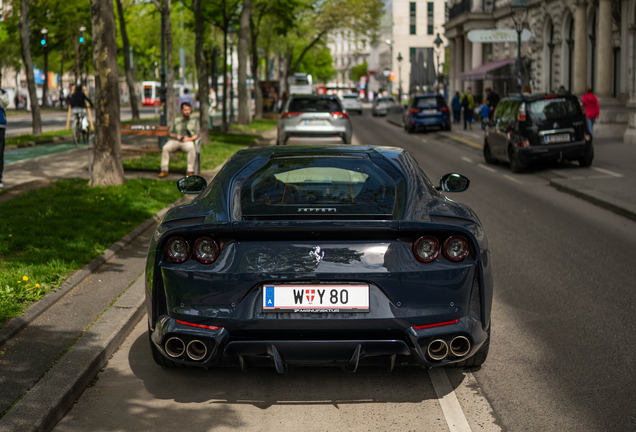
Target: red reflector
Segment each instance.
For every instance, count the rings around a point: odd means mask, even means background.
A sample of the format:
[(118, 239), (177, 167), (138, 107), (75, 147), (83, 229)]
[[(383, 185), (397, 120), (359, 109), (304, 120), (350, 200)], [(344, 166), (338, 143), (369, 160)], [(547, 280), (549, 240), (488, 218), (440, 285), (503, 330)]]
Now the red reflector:
[(519, 113), (518, 116), (518, 121), (526, 121), (526, 114), (524, 113)]
[(441, 112), (449, 112), (449, 108), (445, 106), (446, 107), (440, 107), (439, 110)]
[(544, 97), (546, 98), (544, 99), (553, 99), (557, 98), (557, 95), (548, 95)]
[(177, 321), (176, 319), (177, 323), (184, 325), (189, 326), (214, 330), (218, 330), (221, 328), (220, 327), (204, 325), (191, 323), (186, 322), (178, 320)]
[(349, 118), (349, 116), (347, 113), (337, 112), (332, 112), (331, 115), (332, 116), (337, 119), (344, 118)]
[(431, 328), (448, 325), (454, 324), (460, 321), (458, 320), (460, 319), (455, 319), (455, 320), (439, 323), (432, 324), (419, 326), (414, 326), (413, 329), (418, 330), (422, 329)]
[(520, 146), (523, 147), (529, 147), (530, 145), (530, 144), (529, 140), (525, 139), (520, 141)]
[(412, 108), (410, 108), (409, 111), (410, 114), (416, 114), (420, 112), (420, 109)]

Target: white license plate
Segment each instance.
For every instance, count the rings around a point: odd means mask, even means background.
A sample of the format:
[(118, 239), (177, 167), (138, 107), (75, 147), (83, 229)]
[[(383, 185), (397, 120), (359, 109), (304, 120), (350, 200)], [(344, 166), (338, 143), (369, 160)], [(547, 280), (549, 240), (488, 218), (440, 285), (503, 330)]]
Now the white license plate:
[(304, 122), (305, 125), (325, 125), (328, 123), (324, 120), (314, 119), (305, 119)]
[(369, 312), (369, 286), (365, 284), (358, 285), (267, 285), (263, 287), (263, 312), (291, 312), (310, 313), (365, 312)]
[(549, 143), (570, 142), (570, 134), (556, 134), (554, 135), (550, 135), (544, 136), (544, 143)]
[(423, 109), (423, 114), (428, 115), (434, 115), (438, 113), (439, 112), (435, 109), (425, 109), (424, 111)]

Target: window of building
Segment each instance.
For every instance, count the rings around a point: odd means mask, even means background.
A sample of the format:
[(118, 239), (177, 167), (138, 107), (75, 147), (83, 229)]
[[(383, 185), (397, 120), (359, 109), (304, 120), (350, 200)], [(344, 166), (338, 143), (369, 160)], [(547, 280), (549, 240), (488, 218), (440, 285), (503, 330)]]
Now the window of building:
[(414, 47), (410, 47), (409, 52), (409, 61), (412, 62), (415, 60), (416, 50), (416, 48)]
[(410, 2), (410, 35), (416, 35), (416, 2)]
[(434, 3), (432, 2), (428, 2), (427, 5), (427, 34), (429, 35), (433, 35), (434, 33)]

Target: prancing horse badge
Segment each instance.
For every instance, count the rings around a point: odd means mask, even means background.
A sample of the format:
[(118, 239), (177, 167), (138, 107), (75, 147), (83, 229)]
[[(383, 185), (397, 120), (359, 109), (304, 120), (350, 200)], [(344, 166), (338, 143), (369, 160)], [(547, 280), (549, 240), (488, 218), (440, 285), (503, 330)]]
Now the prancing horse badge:
[(317, 265), (321, 262), (324, 257), (324, 251), (321, 251), (320, 245), (313, 248), (313, 249), (309, 254), (315, 264), (316, 265)]

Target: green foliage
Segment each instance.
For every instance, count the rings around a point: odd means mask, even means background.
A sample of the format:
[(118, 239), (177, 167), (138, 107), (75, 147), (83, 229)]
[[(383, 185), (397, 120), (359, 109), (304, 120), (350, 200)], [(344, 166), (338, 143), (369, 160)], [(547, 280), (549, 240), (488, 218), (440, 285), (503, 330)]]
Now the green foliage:
[(72, 130), (60, 130), (56, 131), (43, 132), (41, 136), (35, 136), (31, 134), (19, 135), (20, 136), (7, 137), (5, 140), (5, 146), (22, 144), (27, 142), (36, 141), (41, 141), (57, 137), (64, 136), (68, 136), (72, 135)]
[(351, 79), (356, 82), (359, 81), (362, 76), (367, 75), (367, 70), (368, 66), (366, 60), (365, 62), (359, 65), (352, 67), (350, 75)]
[[(310, 73), (316, 83), (326, 83), (334, 76), (335, 70), (333, 67), (333, 60), (329, 48), (320, 43), (307, 52), (303, 57), (297, 71), (298, 72)], [(295, 48), (295, 53), (300, 51), (303, 47), (297, 46)]]
[(233, 125), (231, 129), (239, 131), (262, 132), (276, 128), (278, 120), (276, 119), (257, 119), (252, 121), (249, 125)]
[(125, 185), (89, 188), (84, 179), (70, 179), (57, 181), (51, 187), (32, 190), (0, 204), (0, 323), (11, 317), (19, 315), (32, 302), (40, 299), (47, 293), (56, 289), (70, 273), (82, 267), (100, 254), (134, 228), (180, 196), (174, 182), (145, 179), (128, 180)]

